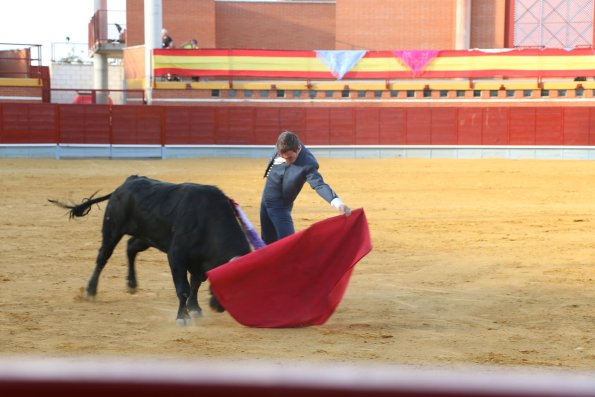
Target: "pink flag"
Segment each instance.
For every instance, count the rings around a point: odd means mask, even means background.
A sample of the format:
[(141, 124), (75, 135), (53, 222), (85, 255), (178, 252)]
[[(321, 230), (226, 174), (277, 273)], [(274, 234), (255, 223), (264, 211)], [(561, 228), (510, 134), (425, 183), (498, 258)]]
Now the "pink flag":
[(432, 60), (434, 58), (439, 54), (439, 50), (397, 50), (392, 53), (401, 59), (412, 71), (413, 77), (419, 76), (424, 69)]

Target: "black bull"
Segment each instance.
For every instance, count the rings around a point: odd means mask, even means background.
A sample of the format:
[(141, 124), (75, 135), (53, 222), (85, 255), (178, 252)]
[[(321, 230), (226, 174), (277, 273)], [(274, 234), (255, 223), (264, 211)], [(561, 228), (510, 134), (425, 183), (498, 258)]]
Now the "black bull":
[[(163, 182), (139, 176), (129, 176), (125, 182), (110, 194), (100, 197), (87, 199), (80, 204), (72, 206), (53, 200), (49, 201), (70, 210), (70, 217), (83, 217), (90, 211), (92, 205), (109, 199), (104, 216), (102, 230), (102, 243), (97, 256), (96, 266), (86, 289), (87, 296), (92, 297), (96, 295), (99, 276), (123, 235), (131, 235), (127, 247), (129, 265), (127, 282), (130, 290), (134, 291), (137, 285), (135, 270), (135, 259), (137, 254), (153, 246), (167, 254), (179, 303), (177, 318), (178, 324), (187, 324), (190, 320), (190, 313), (200, 316), (201, 312), (197, 296), (201, 283), (206, 280), (206, 272), (234, 258), (250, 252), (250, 246), (236, 216), (228, 197), (218, 187), (188, 183), (176, 184)], [(215, 297), (211, 296), (210, 307), (219, 312), (225, 311)], [(190, 284), (187, 280), (190, 273)]]

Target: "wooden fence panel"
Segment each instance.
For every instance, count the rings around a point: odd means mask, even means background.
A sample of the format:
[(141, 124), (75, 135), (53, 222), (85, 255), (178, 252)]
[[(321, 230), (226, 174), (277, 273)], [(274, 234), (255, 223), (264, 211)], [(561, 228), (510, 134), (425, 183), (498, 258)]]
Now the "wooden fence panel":
[(40, 143), (55, 142), (57, 138), (56, 119), (57, 108), (55, 105), (35, 104), (2, 103), (0, 106), (0, 143), (26, 143), (31, 144)]
[(137, 105), (131, 105), (129, 106), (120, 106), (112, 108), (112, 135), (111, 142), (114, 144), (162, 144), (161, 139), (161, 111), (155, 111), (145, 106)]
[(110, 144), (111, 131), (110, 118), (110, 110), (108, 105), (85, 105), (61, 104), (59, 113), (60, 143), (81, 144)]
[(484, 125), (483, 120), (484, 116), (482, 108), (476, 108), (462, 108), (458, 110), (457, 126), (458, 130), (458, 144), (463, 145), (482, 145), (483, 127)]
[(589, 114), (590, 116), (589, 108), (582, 107), (578, 108), (573, 107), (563, 108), (563, 123), (564, 145), (575, 145), (579, 146), (584, 145), (589, 145), (589, 132), (590, 128), (589, 121)]
[(60, 104), (0, 103), (0, 143), (9, 144), (61, 143), (66, 144), (98, 144), (207, 145), (211, 144), (244, 145), (273, 145), (280, 131), (287, 129), (295, 131), (307, 145), (459, 145), (584, 146), (595, 145), (595, 109), (587, 106), (575, 107), (450, 107), (438, 106), (416, 107), (318, 107), (304, 108), (270, 107), (151, 106), (133, 105), (121, 106)]

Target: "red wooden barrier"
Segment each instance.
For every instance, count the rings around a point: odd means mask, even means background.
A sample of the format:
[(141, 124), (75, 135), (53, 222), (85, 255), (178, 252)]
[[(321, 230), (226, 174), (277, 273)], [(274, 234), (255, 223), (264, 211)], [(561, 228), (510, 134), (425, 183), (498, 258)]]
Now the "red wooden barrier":
[(8, 358), (0, 361), (0, 395), (25, 397), (52, 396), (68, 397), (72, 396), (101, 397), (109, 396), (146, 397), (192, 396), (209, 397), (240, 396), (253, 397), (285, 396), (364, 397), (397, 396), (406, 397), (461, 397), (465, 396), (516, 397), (580, 397), (595, 397), (595, 381), (592, 375), (579, 373), (497, 368), (486, 369), (448, 370), (417, 369), (394, 366), (372, 366), (364, 364), (355, 366), (288, 363), (274, 366), (261, 363), (179, 361), (146, 359), (133, 361), (122, 358), (109, 361), (98, 359), (93, 361), (80, 359), (70, 361), (45, 358), (37, 360), (29, 359)]
[(112, 144), (163, 144), (162, 139), (161, 117), (160, 110), (144, 106), (118, 106), (112, 107), (112, 122), (111, 129), (112, 133), (111, 140)]
[(111, 131), (110, 120), (110, 109), (108, 105), (87, 105), (61, 104), (59, 107), (59, 143), (80, 144), (110, 144)]
[(511, 145), (586, 146), (595, 144), (595, 110), (590, 107), (459, 107), (446, 106), (410, 107), (341, 107), (279, 108), (275, 107), (125, 106), (56, 104), (0, 103), (0, 143), (137, 144), (172, 145), (225, 144), (242, 145), (273, 145), (280, 130), (288, 129), (296, 131), (308, 145)]
[(37, 104), (19, 104), (5, 103), (0, 105), (0, 143), (55, 143), (57, 138), (55, 125), (57, 118), (57, 108), (55, 105)]

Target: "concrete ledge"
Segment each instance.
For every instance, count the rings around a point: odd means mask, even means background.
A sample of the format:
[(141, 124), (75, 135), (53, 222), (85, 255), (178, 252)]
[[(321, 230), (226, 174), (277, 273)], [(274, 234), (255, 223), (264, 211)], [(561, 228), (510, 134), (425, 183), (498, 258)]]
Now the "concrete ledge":
[(160, 145), (113, 145), (111, 148), (111, 158), (163, 158), (163, 147)]
[(57, 145), (53, 144), (28, 144), (24, 145), (18, 144), (5, 144), (0, 146), (0, 158), (52, 158), (57, 157)]
[(62, 158), (83, 158), (104, 157), (111, 158), (111, 146), (107, 144), (101, 145), (79, 144), (81, 145), (73, 144), (61, 144), (56, 146), (56, 153), (55, 157), (59, 159)]
[[(468, 146), (446, 145), (335, 145), (312, 145), (308, 148), (318, 157), (324, 158), (371, 159), (398, 158), (474, 159), (485, 159), (489, 158), (509, 159), (564, 160), (595, 160), (595, 146)], [(176, 158), (224, 157), (235, 158), (269, 158), (275, 149), (272, 145), (127, 145), (53, 144), (0, 144), (0, 158), (54, 158), (58, 159), (77, 158), (155, 158), (159, 159)]]
[(262, 146), (252, 145), (248, 146), (232, 145), (169, 145), (163, 147), (163, 158), (183, 158), (206, 157), (219, 157), (242, 158), (268, 158), (272, 156), (274, 150), (272, 146)]

